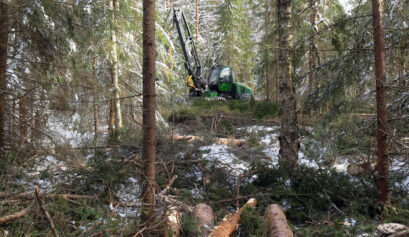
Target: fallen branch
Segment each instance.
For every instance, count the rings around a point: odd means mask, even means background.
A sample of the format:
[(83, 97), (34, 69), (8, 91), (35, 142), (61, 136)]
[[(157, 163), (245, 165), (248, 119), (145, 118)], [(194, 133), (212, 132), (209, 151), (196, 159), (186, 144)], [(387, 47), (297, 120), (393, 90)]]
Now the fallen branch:
[(176, 175), (174, 176), (173, 176), (171, 180), (170, 180), (168, 184), (165, 188), (165, 189), (162, 190), (159, 194), (159, 196), (163, 196), (164, 195), (168, 192), (170, 188), (173, 184), (177, 177), (177, 175)]
[[(224, 138), (216, 138), (216, 142), (217, 144), (232, 145), (241, 146), (245, 144), (246, 143), (246, 139), (225, 138)], [(179, 140), (183, 140), (191, 142), (194, 141), (203, 141), (204, 139), (204, 138), (200, 136), (188, 135), (190, 136), (182, 135), (175, 135), (174, 134), (173, 139), (177, 141)]]
[[(208, 115), (202, 114), (204, 115), (200, 115), (200, 117), (207, 118), (211, 118), (215, 117), (219, 118), (223, 118), (231, 120), (237, 120), (254, 121), (267, 123), (271, 123), (273, 125), (280, 125), (280, 122), (276, 119), (263, 119), (259, 120), (257, 119), (249, 118), (249, 116), (230, 116), (221, 114), (217, 115)], [(250, 112), (249, 114), (251, 114)]]
[(55, 237), (59, 237), (58, 231), (57, 231), (53, 222), (48, 212), (45, 207), (41, 198), (41, 195), (37, 186), (35, 186), (35, 193), (36, 199), (43, 213), (46, 217), (49, 223), (54, 236)]
[(24, 216), (30, 212), (32, 207), (32, 206), (29, 207), (19, 212), (9, 215), (5, 216), (0, 218), (0, 224), (1, 224), (18, 219)]
[(268, 228), (267, 232), (269, 237), (291, 237), (294, 235), (293, 234), (290, 228), (287, 223), (286, 217), (281, 207), (275, 204), (270, 204), (266, 209), (265, 214), (265, 218), (267, 222)]
[(112, 229), (106, 229), (108, 230), (103, 230), (99, 232), (93, 234), (88, 237), (96, 237), (102, 235), (106, 233), (112, 232)]
[[(96, 195), (87, 195), (67, 194), (47, 194), (49, 195), (44, 195), (45, 198), (52, 199), (60, 197), (60, 198), (69, 199), (85, 199), (98, 200), (98, 196)], [(21, 193), (14, 193), (0, 192), (0, 199), (34, 199), (35, 197), (36, 196), (32, 193), (27, 192)]]
[(223, 219), (223, 222), (219, 225), (210, 233), (209, 237), (227, 237), (229, 236), (237, 229), (241, 214), (245, 208), (249, 207), (250, 206), (255, 206), (257, 202), (255, 198), (251, 198), (246, 204), (237, 211), (235, 213), (226, 215)]

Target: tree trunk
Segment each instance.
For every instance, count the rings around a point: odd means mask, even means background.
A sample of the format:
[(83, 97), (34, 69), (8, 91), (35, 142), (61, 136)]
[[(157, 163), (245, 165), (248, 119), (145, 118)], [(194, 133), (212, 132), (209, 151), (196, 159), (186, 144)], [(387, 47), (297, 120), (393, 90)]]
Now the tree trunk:
[(95, 55), (94, 54), (93, 71), (93, 77), (94, 81), (93, 92), (93, 104), (94, 130), (94, 142), (97, 143), (98, 137), (98, 106), (97, 102), (98, 98), (98, 84), (96, 67), (97, 65), (97, 60)]
[(383, 203), (390, 203), (390, 195), (388, 187), (389, 163), (389, 158), (387, 152), (387, 144), (388, 132), (387, 119), (386, 96), (385, 84), (386, 80), (385, 70), (384, 39), (382, 17), (382, 7), (381, 0), (372, 0), (373, 20), (374, 42), (375, 64), (376, 86), (377, 119), (377, 158), (378, 156), (377, 164), (378, 176), (377, 180), (378, 198)]
[(27, 135), (27, 100), (24, 94), (19, 100), (19, 118), (20, 136), (23, 138), (21, 139), (25, 139)]
[(6, 95), (7, 83), (6, 79), (7, 59), (7, 53), (8, 37), (9, 33), (8, 28), (8, 3), (5, 1), (1, 1), (0, 4), (0, 150), (4, 148), (5, 142), (5, 122), (6, 100)]
[(311, 10), (310, 20), (311, 28), (311, 33), (309, 45), (309, 77), (308, 75), (309, 80), (308, 87), (309, 90), (308, 97), (314, 89), (314, 75), (312, 72), (313, 68), (317, 67), (316, 66), (315, 61), (315, 36), (316, 32), (314, 29), (317, 27), (316, 22), (317, 18), (317, 14), (316, 1), (314, 0), (310, 0)]
[(199, 222), (199, 223), (195, 231), (195, 233), (191, 233), (190, 236), (195, 237), (207, 237), (210, 233), (212, 230), (214, 226), (214, 216), (213, 211), (211, 207), (205, 204), (200, 203), (195, 206), (192, 214), (193, 218), (197, 218)]
[(279, 206), (275, 204), (270, 204), (266, 209), (265, 214), (265, 218), (267, 222), (267, 228), (268, 228), (267, 232), (269, 237), (292, 237), (293, 235), (291, 229), (288, 225), (285, 214), (284, 213), (280, 206)]
[(199, 0), (196, 0), (196, 44), (198, 49), (199, 47), (199, 43), (198, 39), (199, 31)]
[[(279, 76), (278, 63), (279, 59), (278, 50), (278, 31), (276, 31), (276, 33), (274, 35), (274, 46), (273, 44), (274, 52), (274, 60), (273, 58), (274, 64), (274, 68), (275, 86), (275, 96), (276, 104), (279, 105)], [(276, 14), (275, 19), (275, 25), (278, 26), (278, 14)], [(276, 10), (278, 13), (278, 4), (276, 0)]]
[[(111, 74), (113, 86), (112, 97), (114, 98), (115, 118), (115, 130), (122, 128), (122, 118), (120, 100), (120, 90), (118, 80), (118, 67), (117, 46), (117, 41), (115, 29), (111, 29), (112, 47), (112, 63)], [(115, 25), (116, 23), (116, 16), (115, 16), (117, 9), (117, 5), (116, 0), (111, 0), (110, 3), (110, 7), (112, 11), (112, 24)]]
[(265, 0), (265, 43), (266, 47), (265, 52), (265, 60), (266, 84), (266, 97), (267, 101), (271, 101), (270, 82), (270, 74), (269, 55), (269, 49), (270, 45), (268, 44), (269, 30), (269, 8), (268, 1), (270, 0)]
[(279, 65), (280, 99), (281, 129), (281, 134), (279, 138), (280, 144), (280, 162), (283, 162), (294, 168), (296, 167), (298, 160), (299, 137), (297, 123), (296, 107), (295, 86), (293, 81), (292, 56), (292, 50), (291, 49), (293, 45), (292, 38), (292, 34), (290, 33), (291, 25), (290, 21), (291, 19), (291, 0), (278, 0), (277, 3), (278, 30), (279, 58), (278, 67)]
[(144, 0), (143, 3), (143, 144), (142, 149), (143, 167), (142, 198), (144, 205), (142, 213), (142, 221), (147, 224), (152, 216), (153, 218), (155, 199), (154, 201), (155, 181), (155, 153), (156, 149), (155, 118), (156, 103), (155, 80), (155, 2), (152, 0)]
[(110, 135), (112, 135), (114, 134), (115, 112), (114, 106), (115, 106), (114, 100), (110, 100), (109, 102), (109, 106), (108, 123), (108, 131)]

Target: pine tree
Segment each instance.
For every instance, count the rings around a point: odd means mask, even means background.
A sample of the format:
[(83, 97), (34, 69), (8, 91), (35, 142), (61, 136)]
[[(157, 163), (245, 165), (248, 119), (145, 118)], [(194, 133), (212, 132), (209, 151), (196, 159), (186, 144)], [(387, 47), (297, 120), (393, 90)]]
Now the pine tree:
[(7, 52), (9, 32), (8, 29), (8, 3), (5, 1), (1, 1), (0, 4), (0, 150), (4, 148), (5, 130), (6, 95), (7, 83), (6, 75), (7, 65)]
[(382, 4), (381, 0), (372, 0), (373, 22), (373, 33), (374, 43), (375, 63), (376, 85), (377, 122), (377, 158), (378, 156), (377, 167), (378, 175), (377, 182), (378, 194), (379, 200), (383, 203), (390, 203), (390, 196), (388, 184), (389, 168), (389, 158), (387, 150), (388, 132), (388, 126), (386, 102), (386, 93), (385, 84), (386, 80), (385, 63), (385, 48), (382, 18)]
[(296, 105), (295, 88), (291, 56), (293, 44), (291, 30), (291, 0), (278, 0), (277, 3), (278, 31), (279, 57), (279, 72), (280, 94), (280, 104), (281, 126), (281, 134), (279, 138), (280, 144), (280, 161), (284, 164), (290, 165), (292, 167), (296, 167), (298, 160), (299, 137), (297, 124)]
[(144, 0), (143, 3), (143, 79), (143, 142), (142, 147), (143, 169), (143, 178), (141, 199), (143, 200), (144, 206), (142, 213), (142, 219), (143, 223), (148, 224), (149, 220), (153, 217), (155, 200), (154, 198), (155, 186), (155, 160), (156, 144), (155, 121), (156, 103), (155, 80), (155, 5), (154, 1), (148, 0)]

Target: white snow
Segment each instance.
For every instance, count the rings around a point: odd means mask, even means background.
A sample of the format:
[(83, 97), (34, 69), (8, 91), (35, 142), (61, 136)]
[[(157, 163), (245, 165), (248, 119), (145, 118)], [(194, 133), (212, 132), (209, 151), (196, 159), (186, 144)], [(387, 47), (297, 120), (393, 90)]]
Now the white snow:
[(240, 131), (244, 130), (250, 133), (253, 132), (259, 132), (263, 131), (265, 132), (278, 131), (279, 129), (279, 127), (278, 126), (274, 126), (270, 127), (260, 126), (255, 125), (253, 126), (238, 128), (236, 129)]
[(246, 162), (239, 159), (233, 154), (228, 146), (223, 144), (212, 144), (214, 145), (201, 147), (199, 150), (207, 152), (202, 155), (202, 158), (206, 159), (215, 163), (219, 166), (224, 167), (230, 171), (233, 175), (238, 176), (244, 171), (248, 170), (249, 164)]
[(350, 14), (352, 9), (353, 9), (353, 4), (352, 6), (351, 0), (339, 0), (339, 2), (343, 7), (346, 13), (349, 14)]

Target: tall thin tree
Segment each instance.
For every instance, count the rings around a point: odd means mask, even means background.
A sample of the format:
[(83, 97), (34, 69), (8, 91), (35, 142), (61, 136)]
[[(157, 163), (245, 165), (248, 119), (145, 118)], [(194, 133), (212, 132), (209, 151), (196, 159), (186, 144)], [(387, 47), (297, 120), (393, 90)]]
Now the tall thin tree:
[(278, 54), (279, 78), (281, 126), (281, 134), (279, 139), (280, 143), (280, 162), (291, 166), (292, 167), (296, 167), (298, 160), (299, 137), (297, 123), (296, 106), (295, 87), (293, 79), (292, 57), (293, 37), (291, 31), (291, 0), (277, 0), (278, 34), (278, 47), (279, 45)]
[(112, 63), (111, 67), (112, 87), (113, 85), (112, 96), (114, 101), (113, 106), (114, 104), (115, 118), (115, 128), (116, 130), (122, 128), (122, 117), (120, 99), (120, 91), (118, 77), (118, 66), (117, 45), (116, 28), (115, 30), (116, 24), (117, 1), (115, 0), (111, 0), (110, 2), (110, 6), (112, 13), (112, 19), (111, 34), (112, 46), (111, 57)]
[(94, 142), (97, 143), (98, 137), (98, 102), (97, 104), (98, 96), (98, 88), (97, 71), (96, 66), (97, 68), (97, 59), (95, 53), (94, 55), (93, 64), (92, 68), (93, 72), (92, 71), (94, 83), (93, 86), (93, 108), (94, 136)]
[(388, 135), (386, 99), (386, 95), (385, 84), (386, 80), (385, 65), (385, 48), (382, 17), (382, 0), (372, 0), (373, 22), (374, 51), (375, 57), (376, 94), (377, 114), (377, 166), (378, 176), (377, 180), (378, 198), (383, 203), (390, 203), (390, 195), (388, 187), (389, 165), (389, 158), (387, 152), (387, 143)]
[(155, 80), (155, 0), (144, 0), (143, 3), (143, 142), (142, 147), (143, 169), (142, 198), (144, 205), (142, 216), (142, 222), (148, 222), (153, 215), (155, 202), (154, 198), (155, 184), (155, 154), (156, 148), (155, 117), (156, 103)]
[(7, 50), (9, 30), (8, 29), (8, 5), (7, 1), (0, 1), (0, 151), (4, 147), (5, 129), (5, 119), (6, 101), (6, 97), (7, 81), (6, 77), (7, 63)]
[(196, 25), (196, 43), (198, 49), (199, 47), (198, 37), (199, 35), (199, 0), (196, 0), (196, 23), (195, 21)]
[(268, 40), (270, 31), (269, 30), (270, 25), (269, 22), (270, 21), (269, 16), (269, 10), (270, 12), (268, 1), (269, 3), (269, 0), (265, 0), (265, 43), (266, 47), (265, 52), (265, 62), (266, 90), (266, 97), (267, 101), (270, 101), (271, 100), (270, 83), (270, 74), (269, 55), (269, 51), (270, 46), (268, 42), (270, 42)]

